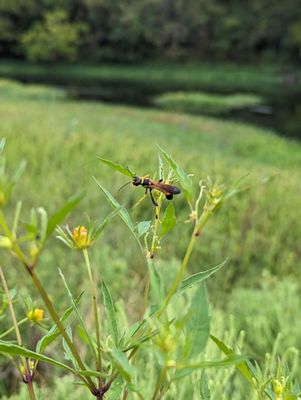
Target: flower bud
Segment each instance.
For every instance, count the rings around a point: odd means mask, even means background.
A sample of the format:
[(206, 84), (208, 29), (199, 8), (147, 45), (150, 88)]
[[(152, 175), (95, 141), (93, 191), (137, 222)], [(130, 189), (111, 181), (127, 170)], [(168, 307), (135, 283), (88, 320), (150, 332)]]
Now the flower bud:
[(44, 310), (40, 309), (32, 309), (34, 310), (30, 310), (27, 314), (27, 318), (31, 321), (34, 322), (38, 322), (43, 320), (44, 316)]
[(88, 234), (87, 228), (84, 226), (78, 226), (74, 228), (73, 233), (73, 240), (77, 247), (82, 249), (88, 247), (89, 243)]

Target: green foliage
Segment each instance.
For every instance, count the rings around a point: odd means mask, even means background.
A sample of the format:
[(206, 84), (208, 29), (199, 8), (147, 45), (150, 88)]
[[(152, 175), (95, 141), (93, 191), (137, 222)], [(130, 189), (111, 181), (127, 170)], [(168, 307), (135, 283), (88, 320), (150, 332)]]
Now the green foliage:
[(13, 81), (5, 79), (0, 79), (0, 96), (12, 99), (24, 101), (25, 100), (61, 100), (66, 97), (64, 90), (56, 88), (51, 88), (46, 86), (33, 84), (31, 85), (25, 85), (18, 82)]
[[(126, 220), (124, 225), (117, 218), (111, 219), (100, 244), (91, 249), (97, 278), (107, 282), (114, 304), (115, 317), (118, 324), (121, 345), (130, 346), (128, 353), (140, 345), (142, 356), (130, 372), (120, 349), (114, 353), (115, 344), (110, 340), (101, 343), (106, 366), (113, 362), (123, 376), (135, 384), (136, 372), (143, 371), (143, 376), (138, 375), (142, 393), (155, 386), (160, 369), (167, 360), (171, 369), (178, 362), (178, 378), (185, 376), (179, 385), (177, 380), (170, 382), (169, 391), (162, 398), (191, 398), (207, 391), (200, 386), (200, 367), (205, 367), (211, 399), (253, 400), (252, 388), (247, 386), (232, 369), (208, 369), (214, 365), (239, 364), (246, 360), (239, 356), (224, 358), (217, 347), (210, 340), (199, 362), (184, 364), (185, 356), (193, 346), (185, 340), (184, 327), (190, 317), (191, 300), (199, 289), (198, 283), (224, 265), (200, 272), (203, 265), (215, 265), (231, 253), (227, 266), (207, 282), (215, 304), (212, 313), (211, 332), (237, 354), (244, 348), (258, 359), (263, 379), (255, 366), (258, 382), (273, 379), (281, 381), (298, 373), (298, 350), (300, 339), (295, 317), (300, 307), (298, 300), (298, 239), (300, 235), (299, 214), (300, 146), (277, 137), (268, 132), (240, 124), (221, 123), (212, 119), (176, 115), (157, 111), (68, 102), (63, 104), (29, 101), (30, 113), (15, 99), (7, 99), (0, 106), (9, 117), (2, 121), (2, 135), (8, 137), (5, 149), (8, 171), (18, 164), (20, 157), (28, 160), (28, 169), (19, 182), (20, 188), (12, 193), (11, 202), (22, 192), (23, 209), (43, 206), (53, 214), (70, 194), (88, 186), (86, 197), (79, 206), (80, 212), (67, 220), (74, 225), (82, 224), (82, 211), (89, 208), (95, 216), (108, 213), (111, 208)], [(116, 193), (126, 178), (115, 168), (108, 169), (97, 160), (88, 163), (101, 153), (123, 165), (130, 165), (137, 173), (155, 175), (156, 168), (154, 143), (159, 142), (166, 151), (166, 162), (186, 185), (175, 160), (181, 160), (182, 169), (194, 175), (189, 177), (195, 182), (201, 170), (203, 176), (210, 174), (222, 181), (231, 182), (251, 171), (248, 184), (253, 189), (230, 198), (227, 207), (216, 210), (199, 238), (202, 244), (196, 247), (187, 267), (187, 274), (177, 290), (186, 289), (170, 300), (167, 317), (157, 321), (159, 306), (154, 295), (152, 301), (154, 306), (147, 310), (145, 320), (133, 324), (141, 309), (141, 281), (146, 269), (139, 249), (132, 241), (132, 233), (136, 242), (151, 245), (154, 229), (154, 207), (150, 201), (141, 202), (139, 206), (125, 214), (143, 193), (142, 188), (132, 188)], [(153, 280), (158, 282), (158, 293), (168, 293), (186, 246), (191, 225), (187, 223), (189, 213), (183, 196), (175, 197), (172, 203), (163, 202), (159, 222), (163, 222), (165, 213), (170, 231), (156, 249), (156, 267), (159, 273)], [(57, 278), (56, 264), (59, 259), (74, 300), (85, 289), (78, 252), (68, 253), (50, 240), (37, 269), (62, 316), (69, 305), (63, 286)], [(199, 213), (208, 201), (222, 201), (239, 190), (234, 186), (227, 191), (218, 184), (203, 181), (198, 189), (208, 190), (198, 203)], [(9, 280), (19, 287), (21, 298), (27, 298), (31, 290), (21, 270), (14, 270), (16, 259), (11, 260), (1, 249), (2, 262), (7, 268)], [(81, 350), (85, 350), (87, 341), (80, 330), (74, 313), (67, 322)], [(87, 330), (91, 329), (91, 305), (86, 294), (76, 308), (88, 319)], [(14, 217), (22, 212), (8, 203), (4, 211), (11, 215), (8, 226), (14, 226), (15, 219), (23, 229), (24, 217)], [(54, 350), (61, 342), (60, 337), (47, 348), (50, 358), (62, 359), (63, 349)], [(290, 366), (289, 373), (282, 365), (280, 379), (277, 373), (277, 354)], [(78, 370), (83, 377), (95, 377), (98, 373), (93, 369)], [(235, 313), (239, 329), (232, 329), (229, 313)], [(66, 387), (80, 397), (83, 391), (67, 382)], [(262, 268), (270, 269), (276, 277), (262, 277)], [(238, 331), (246, 326), (245, 348)], [(97, 185), (87, 183), (87, 176), (97, 175)], [(294, 283), (282, 279), (293, 272), (296, 279)], [(277, 176), (266, 185), (260, 183), (276, 172)], [(294, 381), (287, 380), (287, 391), (293, 391)], [(25, 341), (31, 333), (27, 327), (22, 332)], [(166, 210), (167, 204), (173, 204), (176, 215), (176, 226), (171, 206)], [(85, 361), (90, 365), (92, 358), (89, 352)], [(18, 314), (22, 316), (22, 308), (16, 303)], [(131, 392), (129, 397), (138, 398), (139, 394)], [(275, 390), (271, 380), (267, 389)], [(149, 351), (154, 341), (156, 352)], [(244, 289), (237, 288), (238, 284), (249, 287)], [(176, 315), (177, 325), (171, 325)], [(261, 335), (252, 335), (258, 331), (265, 333)], [(39, 193), (38, 205), (35, 194)], [(126, 306), (122, 308), (121, 297)], [(219, 360), (211, 365), (210, 360)], [(4, 319), (0, 321), (2, 331)]]
[[(238, 328), (246, 330), (248, 332), (256, 332), (256, 334), (249, 334), (246, 339), (246, 348), (258, 357), (266, 351), (266, 349), (271, 349), (277, 338), (279, 347), (288, 349), (292, 347), (300, 350), (301, 338), (301, 333), (299, 327), (293, 322), (293, 316), (297, 313), (300, 308), (300, 298), (298, 294), (299, 289), (298, 284), (289, 278), (279, 280), (265, 271), (261, 279), (260, 285), (257, 289), (243, 288), (237, 288), (232, 294), (228, 310), (236, 316)], [(266, 305), (262, 309), (260, 313), (257, 311), (262, 304)], [(256, 319), (253, 318), (256, 313)]]
[(77, 50), (76, 38), (80, 39), (81, 26), (89, 27), (85, 40), (81, 47), (81, 53), (76, 56), (80, 60), (86, 57), (90, 60), (130, 61), (156, 57), (182, 60), (193, 59), (251, 60), (256, 63), (258, 59), (300, 61), (300, 16), (298, 0), (289, 0), (283, 4), (273, 0), (259, 0), (255, 2), (248, 0), (242, 4), (232, 0), (226, 3), (221, 0), (205, 0), (198, 2), (191, 0), (179, 0), (172, 2), (165, 0), (155, 0), (143, 2), (135, 0), (125, 3), (115, 0), (110, 1), (96, 0), (91, 1), (57, 0), (51, 2), (43, 1), (38, 4), (34, 0), (1, 1), (0, 10), (1, 14), (0, 25), (0, 51), (5, 55), (20, 55), (20, 43), (25, 43), (26, 57), (37, 60), (48, 61), (58, 57), (66, 59), (75, 58)]
[(35, 23), (30, 30), (25, 33), (22, 37), (22, 44), (27, 58), (31, 61), (43, 61), (49, 62), (62, 60), (71, 61), (76, 59), (80, 41), (87, 28), (84, 23), (70, 23), (68, 20), (68, 16), (67, 12), (61, 9), (62, 10), (56, 10), (45, 13), (44, 21)]
[(158, 96), (154, 100), (154, 104), (164, 109), (175, 111), (185, 112), (195, 114), (204, 114), (217, 115), (229, 113), (238, 109), (249, 108), (261, 104), (262, 100), (259, 96), (245, 94), (221, 95), (216, 95), (204, 93), (180, 92), (168, 93)]

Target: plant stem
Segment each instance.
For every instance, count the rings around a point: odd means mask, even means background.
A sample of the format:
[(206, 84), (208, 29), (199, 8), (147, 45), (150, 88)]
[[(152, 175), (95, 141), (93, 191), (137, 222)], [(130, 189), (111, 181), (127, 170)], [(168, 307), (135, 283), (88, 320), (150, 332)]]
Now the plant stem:
[(97, 293), (94, 279), (93, 278), (90, 262), (90, 261), (87, 249), (83, 249), (83, 253), (88, 274), (89, 278), (90, 286), (92, 295), (95, 325), (96, 334), (97, 352), (98, 356), (97, 363), (97, 368), (99, 372), (101, 369), (101, 351), (100, 340), (99, 319), (98, 315), (97, 298)]
[(166, 376), (167, 370), (168, 369), (164, 366), (161, 371), (158, 377), (154, 393), (152, 399), (152, 400), (156, 400), (158, 394), (164, 382)]
[(149, 259), (147, 261), (148, 270), (146, 276), (145, 286), (143, 294), (143, 300), (142, 307), (139, 318), (141, 320), (143, 319), (148, 303), (148, 298), (150, 286), (150, 273), (149, 271), (150, 265), (149, 265), (151, 261), (154, 262), (153, 260), (155, 256), (157, 248), (157, 234), (160, 223), (160, 221), (161, 201), (159, 201), (157, 207), (156, 205), (155, 217), (155, 221), (154, 225), (152, 242), (151, 246)]
[[(6, 223), (4, 215), (0, 209), (0, 224), (6, 236), (11, 240), (12, 244), (12, 249), (11, 249), (18, 258), (22, 263), (26, 270), (29, 274), (43, 301), (50, 315), (66, 342), (78, 364), (79, 368), (82, 370), (86, 370), (86, 368), (80, 357), (80, 356), (75, 346), (70, 339), (65, 330), (64, 326), (60, 320), (55, 309), (44, 288), (34, 270), (34, 266), (30, 265), (29, 261), (21, 249), (15, 241), (14, 235), (11, 232)], [(90, 377), (86, 377), (80, 376), (80, 377), (88, 386), (91, 392), (95, 392), (96, 388), (95, 385)]]
[(34, 382), (30, 381), (26, 384), (28, 391), (29, 395), (31, 400), (36, 400), (36, 397), (34, 392), (33, 383)]
[(150, 275), (149, 271), (147, 271), (145, 285), (143, 295), (143, 303), (141, 311), (139, 316), (139, 320), (142, 321), (143, 318), (147, 308), (148, 302), (148, 298), (150, 286)]
[(22, 341), (18, 325), (14, 310), (12, 302), (9, 291), (5, 277), (1, 265), (0, 268), (0, 274), (3, 287), (6, 294), (7, 299), (9, 308), (11, 315), (15, 332), (17, 340), (18, 345), (21, 346), (22, 346)]
[[(86, 368), (80, 357), (80, 356), (75, 346), (69, 337), (65, 330), (64, 326), (60, 320), (54, 307), (50, 299), (49, 298), (47, 293), (41, 283), (34, 270), (27, 266), (26, 268), (31, 277), (34, 284), (43, 300), (46, 307), (50, 315), (66, 342), (78, 364), (79, 368), (82, 370), (86, 370)], [(90, 377), (84, 377), (80, 376), (83, 381), (87, 384), (91, 392), (95, 392), (96, 388), (93, 382)]]
[[(6, 294), (7, 299), (11, 315), (13, 321), (14, 329), (16, 334), (17, 342), (19, 346), (22, 346), (22, 341), (20, 332), (19, 328), (15, 314), (12, 301), (10, 295), (8, 287), (2, 267), (0, 265), (0, 275), (4, 290)], [(32, 376), (29, 365), (28, 361), (25, 357), (25, 359), (21, 358), (24, 365), (25, 371), (26, 380), (25, 381), (28, 392), (31, 400), (36, 400), (32, 382)], [(23, 375), (23, 380), (24, 380), (24, 376)]]
[(204, 211), (197, 222), (193, 232), (185, 254), (184, 258), (176, 276), (166, 297), (165, 302), (165, 307), (167, 306), (172, 297), (175, 293), (183, 278), (184, 273), (189, 260), (191, 255), (196, 241), (201, 231), (207, 222), (209, 218), (212, 213), (211, 211)]

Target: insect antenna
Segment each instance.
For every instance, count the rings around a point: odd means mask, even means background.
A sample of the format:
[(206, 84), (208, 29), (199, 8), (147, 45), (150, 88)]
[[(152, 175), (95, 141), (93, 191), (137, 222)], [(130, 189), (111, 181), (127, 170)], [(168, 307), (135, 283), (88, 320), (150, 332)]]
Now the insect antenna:
[(133, 181), (130, 181), (121, 186), (118, 190), (118, 192), (124, 188), (126, 186), (132, 182)]
[(126, 168), (133, 178), (134, 178), (135, 175), (132, 173), (128, 166), (126, 166)]

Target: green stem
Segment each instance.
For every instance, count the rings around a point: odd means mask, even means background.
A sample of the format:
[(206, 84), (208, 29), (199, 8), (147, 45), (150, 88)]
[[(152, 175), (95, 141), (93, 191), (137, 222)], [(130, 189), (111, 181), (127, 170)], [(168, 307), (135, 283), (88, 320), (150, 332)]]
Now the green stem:
[(157, 234), (158, 228), (160, 224), (160, 218), (161, 204), (160, 201), (157, 207), (156, 205), (156, 211), (155, 222), (153, 232), (153, 236), (151, 248), (150, 255), (151, 258), (154, 258), (157, 248)]
[(143, 318), (147, 308), (148, 302), (148, 298), (150, 286), (150, 274), (148, 270), (146, 276), (145, 280), (146, 279), (143, 296), (143, 303), (139, 318), (139, 319), (141, 322)]
[(144, 289), (143, 296), (142, 308), (140, 314), (139, 319), (142, 320), (146, 311), (148, 304), (148, 299), (150, 287), (150, 281), (149, 264), (154, 258), (156, 253), (157, 247), (157, 234), (160, 223), (160, 221), (161, 201), (160, 203), (160, 200), (158, 206), (156, 206), (155, 217), (155, 221), (154, 225), (152, 242), (150, 251), (150, 260), (149, 259), (149, 258), (147, 259), (148, 269), (146, 276), (145, 285)]
[[(15, 326), (12, 326), (12, 327), (0, 335), (0, 339), (1, 339), (10, 333), (14, 330), (15, 330)], [(22, 321), (17, 322), (18, 327), (19, 326), (26, 322), (27, 320), (28, 322), (28, 318), (26, 317), (21, 320)]]
[[(22, 263), (26, 270), (29, 274), (34, 284), (43, 300), (46, 307), (50, 315), (66, 342), (78, 364), (79, 368), (82, 370), (86, 370), (85, 366), (81, 359), (79, 354), (76, 348), (70, 339), (65, 330), (64, 326), (60, 320), (54, 307), (45, 290), (40, 281), (35, 273), (33, 266), (31, 266), (23, 252), (15, 241), (15, 239), (12, 234), (6, 223), (4, 215), (0, 209), (0, 224), (6, 236), (11, 240), (12, 244), (12, 249), (11, 249), (18, 258)], [(90, 377), (81, 377), (81, 378), (88, 386), (91, 392), (94, 393), (96, 389), (95, 385)]]
[(160, 391), (165, 379), (167, 371), (167, 368), (165, 367), (163, 367), (158, 377), (158, 378), (154, 392), (152, 399), (152, 400), (156, 400), (158, 393), (159, 395), (159, 391)]
[[(19, 328), (15, 314), (12, 301), (10, 295), (8, 287), (2, 267), (0, 265), (0, 275), (4, 290), (6, 294), (7, 299), (11, 315), (16, 336), (18, 345), (22, 347), (22, 341), (20, 332)], [(25, 381), (28, 392), (31, 400), (36, 400), (32, 382), (32, 377), (28, 361), (28, 359), (24, 358), (26, 359), (21, 358), (25, 369), (26, 378), (27, 378)]]
[[(86, 368), (80, 357), (80, 356), (75, 346), (69, 337), (65, 330), (64, 326), (60, 320), (54, 307), (51, 301), (48, 296), (48, 295), (34, 271), (26, 265), (27, 270), (30, 275), (35, 286), (43, 300), (46, 307), (51, 317), (52, 318), (71, 351), (78, 364), (79, 368), (82, 370), (86, 370)], [(90, 377), (80, 377), (88, 386), (91, 392), (95, 392), (96, 388), (93, 382)]]
[(92, 295), (95, 325), (96, 334), (97, 352), (98, 356), (97, 361), (97, 368), (99, 372), (101, 369), (101, 349), (100, 340), (99, 319), (98, 315), (97, 298), (97, 293), (94, 279), (93, 278), (91, 266), (89, 257), (87, 249), (83, 249), (83, 253), (88, 274), (89, 278), (90, 286)]
[(30, 398), (32, 400), (36, 400), (36, 397), (34, 392), (33, 383), (31, 380), (30, 382), (29, 382), (26, 384)]
[(209, 211), (204, 211), (197, 222), (195, 228), (193, 232), (183, 260), (181, 265), (176, 276), (166, 297), (165, 302), (165, 307), (166, 307), (178, 288), (183, 278), (184, 273), (190, 258), (196, 241), (201, 231), (207, 222), (212, 213)]
[(6, 294), (7, 299), (9, 308), (11, 315), (15, 332), (17, 340), (18, 345), (21, 346), (22, 346), (22, 341), (18, 325), (13, 306), (8, 287), (4, 274), (4, 273), (1, 266), (0, 267), (0, 275), (3, 287)]

